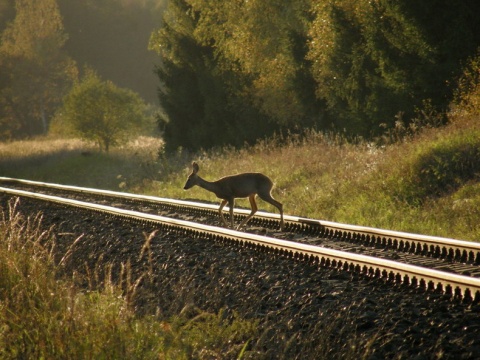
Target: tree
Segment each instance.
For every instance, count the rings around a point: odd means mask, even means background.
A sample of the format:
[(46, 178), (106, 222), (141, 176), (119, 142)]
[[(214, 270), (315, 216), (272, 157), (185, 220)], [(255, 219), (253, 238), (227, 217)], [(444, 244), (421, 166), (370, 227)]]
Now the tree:
[(432, 104), (438, 112), (445, 110), (451, 99), (456, 76), (460, 75), (461, 63), (476, 52), (480, 39), (480, 32), (475, 14), (480, 10), (479, 1), (441, 0), (407, 1), (371, 0), (330, 0), (316, 3), (313, 8), (315, 16), (311, 24), (308, 59), (313, 62), (312, 70), (317, 86), (317, 96), (324, 99), (337, 128), (345, 128), (351, 132), (368, 136), (378, 134), (381, 130), (379, 125), (392, 126), (400, 114), (407, 124), (416, 116), (415, 111), (427, 104)]
[(248, 93), (256, 108), (278, 125), (292, 127), (315, 123), (319, 114), (315, 101), (314, 90), (309, 72), (309, 64), (304, 58), (306, 51), (307, 29), (310, 1), (304, 0), (251, 0), (247, 2), (240, 0), (225, 1), (219, 0), (206, 2), (199, 0), (188, 0), (198, 20), (193, 35), (200, 44), (212, 46), (217, 57), (223, 60), (222, 66), (234, 70), (236, 76), (245, 76), (250, 80), (241, 90)]
[(279, 130), (313, 124), (320, 118), (312, 78), (303, 59), (306, 49), (303, 45), (306, 41), (303, 37), (306, 33), (301, 20), (305, 8), (303, 0), (298, 1), (291, 14), (288, 7), (296, 1), (289, 1), (287, 5), (277, 0), (243, 2), (236, 0), (227, 2), (218, 0), (206, 2), (189, 0), (171, 0), (164, 14), (162, 27), (152, 34), (150, 46), (160, 54), (161, 60), (157, 73), (162, 84), (160, 88), (160, 101), (168, 116), (168, 121), (165, 131), (167, 146), (173, 148), (179, 146), (195, 149), (226, 145), (239, 146), (256, 140)]
[(150, 46), (162, 56), (158, 74), (162, 84), (159, 98), (170, 120), (166, 128), (166, 143), (195, 148), (249, 142), (276, 131), (291, 130), (306, 127), (345, 129), (349, 135), (361, 135), (372, 139), (384, 132), (384, 126), (393, 127), (398, 119), (407, 123), (414, 120), (425, 106), (441, 114), (450, 102), (457, 76), (461, 74), (462, 63), (474, 54), (480, 42), (480, 29), (476, 15), (480, 10), (480, 1), (460, 0), (393, 1), (389, 0), (325, 0), (321, 1), (295, 0), (209, 0), (171, 0), (164, 16), (162, 27), (152, 35)]
[(165, 12), (162, 27), (151, 35), (150, 48), (158, 52), (161, 57), (161, 63), (157, 68), (157, 73), (161, 82), (159, 93), (160, 103), (167, 116), (167, 122), (165, 128), (165, 139), (168, 150), (173, 150), (180, 146), (194, 150), (226, 145), (242, 145), (246, 142), (251, 142), (269, 132), (270, 125), (264, 116), (255, 109), (248, 95), (241, 92), (248, 79), (230, 69), (223, 67), (212, 46), (200, 43), (193, 33), (197, 22), (191, 6), (185, 0), (171, 0)]
[(74, 85), (69, 94), (65, 97), (63, 106), (58, 116), (66, 125), (71, 127), (76, 134), (87, 140), (92, 140), (99, 144), (101, 149), (108, 152), (111, 146), (119, 145), (140, 132), (148, 119), (145, 113), (146, 105), (137, 94), (129, 90), (117, 87), (110, 81), (102, 81), (93, 71), (88, 71), (82, 80)]
[(16, 137), (23, 137), (47, 133), (50, 119), (65, 93), (77, 76), (76, 64), (70, 59), (62, 49), (67, 38), (63, 28), (62, 20), (55, 0), (17, 0), (15, 4), (16, 13), (14, 21), (8, 25), (2, 35), (0, 47), (0, 64), (2, 75), (2, 83), (0, 87), (0, 100), (1, 114), (0, 124), (4, 133)]

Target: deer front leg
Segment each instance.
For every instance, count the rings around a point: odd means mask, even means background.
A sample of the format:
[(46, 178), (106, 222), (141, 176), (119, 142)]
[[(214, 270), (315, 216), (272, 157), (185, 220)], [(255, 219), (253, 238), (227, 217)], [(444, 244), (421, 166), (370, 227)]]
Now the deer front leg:
[(237, 230), (238, 230), (244, 226), (249, 220), (257, 211), (258, 209), (255, 199), (256, 194), (254, 194), (250, 196), (249, 199), (251, 206), (251, 212), (242, 222), (237, 228)]
[(224, 226), (228, 228), (228, 225), (224, 217), (223, 213), (223, 209), (226, 204), (227, 204), (227, 200), (222, 200), (222, 201), (219, 208), (219, 214), (221, 219), (224, 224)]

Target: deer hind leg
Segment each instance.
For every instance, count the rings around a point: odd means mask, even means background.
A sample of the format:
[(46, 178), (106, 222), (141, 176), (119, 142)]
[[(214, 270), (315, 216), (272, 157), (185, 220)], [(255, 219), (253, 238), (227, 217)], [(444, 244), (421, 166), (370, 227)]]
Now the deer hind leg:
[(225, 226), (226, 227), (228, 227), (228, 225), (224, 217), (223, 213), (223, 209), (225, 205), (226, 205), (228, 201), (226, 200), (222, 200), (222, 201), (219, 208), (219, 214), (221, 219)]
[(249, 200), (251, 205), (251, 212), (242, 222), (237, 228), (237, 230), (243, 227), (257, 211), (258, 209), (255, 199), (255, 194), (249, 196)]
[(281, 218), (280, 225), (280, 230), (283, 231), (284, 224), (283, 211), (283, 204), (279, 202), (272, 197), (270, 193), (266, 193), (268, 194), (258, 194), (261, 199), (271, 204), (277, 208), (279, 210)]

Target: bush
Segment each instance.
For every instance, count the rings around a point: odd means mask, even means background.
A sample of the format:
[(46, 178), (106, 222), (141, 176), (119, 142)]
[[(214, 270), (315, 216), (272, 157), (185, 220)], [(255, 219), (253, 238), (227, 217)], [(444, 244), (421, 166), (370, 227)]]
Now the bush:
[(414, 175), (412, 179), (412, 185), (416, 186), (420, 196), (439, 196), (454, 191), (467, 182), (474, 179), (480, 179), (480, 138), (477, 132), (468, 137), (462, 136), (456, 137), (447, 141), (443, 141), (426, 150), (424, 153), (419, 156), (413, 165)]
[(89, 71), (81, 82), (76, 84), (65, 98), (63, 106), (56, 115), (52, 130), (58, 133), (63, 127), (67, 134), (75, 134), (86, 140), (95, 141), (102, 150), (109, 151), (110, 147), (125, 143), (131, 138), (141, 133), (149, 121), (153, 122), (152, 112), (136, 93), (126, 89), (119, 88), (110, 81), (103, 81), (94, 73)]

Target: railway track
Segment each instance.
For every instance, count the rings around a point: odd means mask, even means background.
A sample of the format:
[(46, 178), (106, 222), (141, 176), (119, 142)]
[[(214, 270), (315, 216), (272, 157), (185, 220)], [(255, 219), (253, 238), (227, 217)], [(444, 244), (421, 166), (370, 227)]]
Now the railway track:
[[(379, 278), (395, 284), (406, 284), (427, 290), (436, 291), (468, 303), (480, 301), (480, 275), (479, 261), (480, 245), (476, 243), (362, 227), (290, 216), (285, 216), (285, 232), (281, 233), (271, 230), (278, 227), (278, 216), (262, 212), (252, 220), (254, 233), (234, 231), (209, 224), (201, 224), (180, 218), (201, 218), (210, 223), (218, 217), (217, 206), (176, 200), (51, 184), (8, 178), (0, 178), (0, 192), (12, 196), (26, 197), (73, 206), (149, 223), (169, 231), (179, 231), (190, 236), (206, 238), (212, 241), (233, 243), (242, 247), (251, 248), (278, 256), (289, 257), (301, 261), (306, 261), (325, 267), (330, 267), (363, 274), (369, 277)], [(245, 216), (250, 212), (245, 210), (235, 210), (235, 215), (239, 217)], [(257, 232), (270, 234), (272, 236), (260, 236)], [(179, 213), (184, 215), (171, 217)]]

